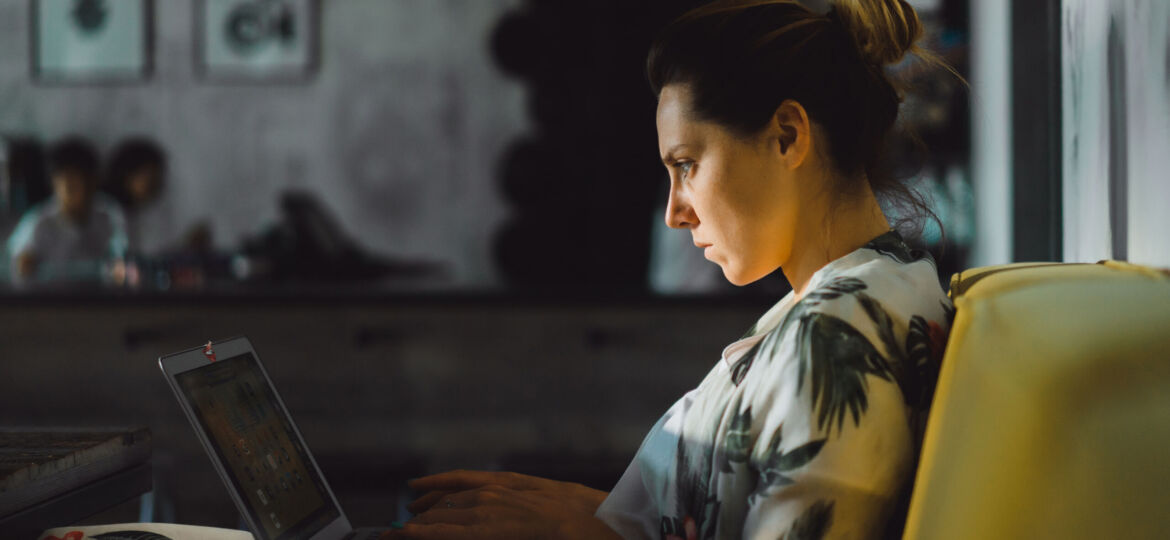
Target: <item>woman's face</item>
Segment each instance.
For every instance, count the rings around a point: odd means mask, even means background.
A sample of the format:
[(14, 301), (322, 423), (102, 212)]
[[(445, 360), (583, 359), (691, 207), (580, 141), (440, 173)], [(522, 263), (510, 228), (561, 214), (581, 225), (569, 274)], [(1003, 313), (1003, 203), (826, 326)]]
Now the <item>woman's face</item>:
[[(684, 85), (669, 85), (661, 91), (657, 115), (660, 154), (670, 174), (670, 194), (665, 218), (668, 227), (690, 229), (694, 244), (703, 249), (706, 258), (720, 265), (726, 278), (735, 285), (745, 285), (766, 276), (787, 261), (791, 253), (803, 195), (795, 172), (808, 150), (807, 116), (803, 116), (805, 133), (801, 134), (799, 125), (791, 129), (783, 123), (782, 110), (758, 135), (745, 139), (716, 124), (695, 119), (691, 113), (689, 90)], [(792, 144), (791, 135), (800, 135), (803, 144)]]

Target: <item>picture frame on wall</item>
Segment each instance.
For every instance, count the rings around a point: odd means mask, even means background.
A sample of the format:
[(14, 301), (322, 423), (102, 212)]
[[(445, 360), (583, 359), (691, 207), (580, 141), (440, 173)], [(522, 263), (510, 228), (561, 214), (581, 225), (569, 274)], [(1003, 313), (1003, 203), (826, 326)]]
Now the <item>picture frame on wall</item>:
[(199, 0), (196, 4), (196, 65), (199, 76), (206, 81), (234, 83), (288, 83), (307, 82), (314, 77), (318, 66), (319, 48), (319, 0)]
[(34, 81), (45, 83), (130, 83), (146, 81), (152, 73), (152, 40), (153, 0), (30, 0), (31, 70)]

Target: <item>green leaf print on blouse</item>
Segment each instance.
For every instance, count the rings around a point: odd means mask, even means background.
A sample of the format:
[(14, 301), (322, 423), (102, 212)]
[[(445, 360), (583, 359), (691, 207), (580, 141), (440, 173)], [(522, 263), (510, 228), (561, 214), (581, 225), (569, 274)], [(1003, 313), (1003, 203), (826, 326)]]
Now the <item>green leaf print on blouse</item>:
[(905, 264), (917, 261), (930, 254), (924, 251), (912, 249), (907, 245), (901, 235), (893, 229), (867, 242), (864, 248), (871, 249), (889, 257), (901, 263)]
[(713, 464), (714, 445), (709, 443), (705, 444), (689, 441), (684, 437), (679, 437), (677, 445), (676, 471), (677, 517), (664, 517), (662, 524), (664, 537), (676, 535), (688, 520), (698, 534), (696, 538), (703, 539), (714, 538), (714, 528), (721, 510), (721, 503), (717, 496), (711, 489), (710, 483)]
[[(931, 403), (939, 374), (949, 332), (937, 323), (915, 314), (910, 321), (906, 341), (906, 381), (903, 387), (906, 403), (918, 410), (923, 411), (927, 410)], [(943, 302), (942, 307), (949, 323), (954, 318), (954, 308)]]
[[(858, 279), (850, 277), (839, 277), (810, 292), (792, 307), (790, 311), (786, 314), (779, 327), (771, 331), (765, 338), (758, 342), (733, 365), (731, 372), (733, 385), (739, 386), (758, 357), (762, 355), (766, 358), (770, 358), (774, 350), (793, 322), (798, 321), (809, 309), (820, 305), (824, 302), (836, 299), (846, 295), (854, 294), (866, 288), (865, 283)], [(755, 334), (756, 329), (754, 325), (747, 335)]]
[[(779, 330), (782, 334), (792, 324), (797, 324), (797, 356), (801, 359), (798, 388), (803, 385), (805, 373), (812, 373), (814, 403), (818, 404), (818, 424), (822, 429), (831, 418), (837, 418), (838, 430), (843, 426), (843, 418), (847, 408), (856, 426), (867, 407), (865, 375), (872, 374), (888, 381), (892, 379), (900, 388), (906, 404), (918, 410), (925, 410), (929, 405), (938, 373), (947, 332), (937, 324), (917, 315), (912, 316), (904, 347), (897, 339), (892, 318), (877, 299), (865, 293), (867, 285), (855, 277), (838, 277), (805, 296), (785, 318)], [(811, 308), (846, 295), (853, 297), (874, 324), (875, 332), (885, 354), (880, 351), (861, 333), (843, 320), (821, 313), (809, 313)], [(943, 310), (950, 313), (954, 310), (944, 303)]]
[(835, 417), (838, 430), (842, 429), (846, 412), (850, 412), (856, 426), (868, 406), (866, 375), (872, 374), (888, 381), (895, 375), (894, 369), (864, 335), (842, 319), (811, 310), (824, 303), (848, 296), (855, 296), (875, 322), (887, 346), (900, 359), (901, 352), (893, 338), (892, 322), (876, 300), (863, 293), (867, 286), (863, 281), (854, 277), (840, 276), (809, 292), (794, 305), (778, 327), (740, 359), (732, 369), (732, 381), (738, 386), (757, 357), (771, 358), (773, 348), (795, 323), (796, 327), (796, 356), (798, 360), (798, 393), (803, 389), (806, 373), (811, 375), (812, 396), (819, 429), (825, 429)]
[(776, 429), (758, 464), (759, 478), (756, 489), (749, 498), (749, 504), (754, 504), (754, 500), (773, 487), (781, 487), (793, 484), (794, 480), (790, 477), (790, 473), (805, 466), (819, 454), (827, 439), (815, 440), (802, 445), (788, 452), (784, 452), (781, 448), (783, 425), (779, 425)]
[[(751, 432), (752, 420), (751, 406), (740, 412), (735, 413), (730, 422), (725, 437), (724, 451), (725, 461), (722, 468), (723, 472), (728, 473), (732, 472), (731, 463), (743, 464), (748, 462), (754, 442)], [(742, 400), (742, 395), (734, 406), (734, 410), (739, 410)]]
[(739, 386), (749, 370), (758, 354), (765, 339), (758, 342), (738, 360), (734, 365), (731, 371), (731, 375), (732, 381), (735, 386)]
[(842, 428), (846, 413), (850, 413), (855, 426), (860, 424), (860, 419), (868, 407), (866, 376), (871, 374), (888, 381), (892, 379), (889, 365), (864, 335), (846, 322), (830, 315), (813, 312), (802, 317), (797, 330), (797, 357), (799, 362), (797, 392), (801, 392), (808, 372), (818, 429), (824, 430), (827, 424), (831, 433), (834, 419), (839, 432)]
[(904, 388), (906, 402), (917, 409), (923, 409), (928, 406), (933, 395), (934, 384), (937, 380), (938, 372), (938, 364), (931, 361), (932, 357), (932, 346), (929, 323), (922, 316), (914, 316), (910, 320), (906, 343), (908, 366)]
[(780, 540), (821, 540), (827, 532), (832, 521), (834, 503), (830, 501), (817, 501), (796, 520), (790, 530), (782, 536)]
[[(904, 346), (900, 346), (895, 334), (892, 321), (887, 312), (877, 300), (859, 291), (856, 298), (876, 327), (878, 335), (888, 355), (890, 372), (901, 390), (905, 403), (916, 410), (924, 411), (929, 407), (940, 369), (942, 356), (948, 333), (942, 326), (919, 315), (911, 316)], [(942, 302), (943, 313), (953, 313), (953, 308)]]
[(834, 300), (846, 295), (852, 295), (867, 288), (865, 283), (859, 279), (845, 276), (834, 278), (827, 283), (807, 293), (802, 299), (797, 302), (785, 316), (779, 328), (773, 331), (779, 336), (783, 336), (792, 324), (802, 319), (805, 314), (812, 308), (818, 306), (827, 301)]

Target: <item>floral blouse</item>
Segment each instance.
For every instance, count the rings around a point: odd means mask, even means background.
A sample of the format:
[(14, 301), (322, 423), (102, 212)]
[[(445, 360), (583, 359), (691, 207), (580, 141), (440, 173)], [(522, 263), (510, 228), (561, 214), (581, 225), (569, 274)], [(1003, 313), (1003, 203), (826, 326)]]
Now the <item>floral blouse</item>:
[(595, 514), (625, 538), (698, 539), (773, 539), (878, 538), (901, 531), (926, 413), (933, 393), (953, 309), (940, 286), (934, 262), (927, 253), (910, 249), (893, 229), (851, 253), (829, 263), (812, 275), (804, 296), (797, 302), (791, 292), (766, 313), (744, 338), (726, 347), (720, 360), (700, 384), (673, 405), (649, 432), (630, 466)]

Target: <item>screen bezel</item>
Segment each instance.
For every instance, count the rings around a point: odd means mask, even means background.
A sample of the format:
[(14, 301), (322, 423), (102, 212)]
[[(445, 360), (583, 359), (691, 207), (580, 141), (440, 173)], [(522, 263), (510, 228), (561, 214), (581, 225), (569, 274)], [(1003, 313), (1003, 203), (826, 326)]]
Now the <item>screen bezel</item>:
[[(241, 514), (257, 539), (269, 540), (260, 524), (254, 522), (249, 508), (233, 485), (226, 468), (212, 442), (208, 437), (193, 408), (179, 386), (176, 376), (185, 372), (204, 367), (212, 363), (204, 353), (204, 346), (200, 346), (159, 358), (159, 365), (203, 447)], [(263, 365), (258, 354), (245, 336), (211, 343), (216, 356), (225, 360), (250, 353), (275, 399), (280, 413), (284, 416), (305, 453), (313, 470), (321, 481), (322, 486), (339, 517), (312, 535), (311, 540), (339, 540), (352, 531), (352, 527), (320, 468)]]

